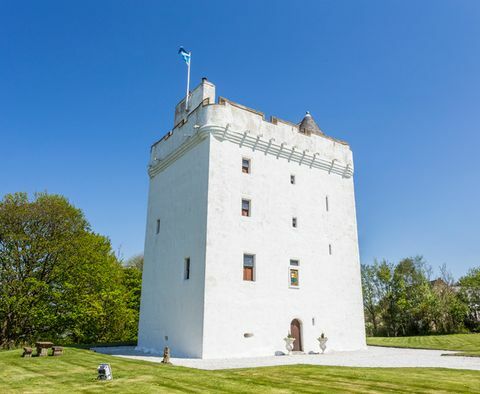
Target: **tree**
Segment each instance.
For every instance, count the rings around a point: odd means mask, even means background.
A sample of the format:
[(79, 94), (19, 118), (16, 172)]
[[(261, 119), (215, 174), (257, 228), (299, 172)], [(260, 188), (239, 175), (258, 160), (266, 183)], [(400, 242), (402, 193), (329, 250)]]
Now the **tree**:
[[(367, 333), (374, 335), (399, 336), (438, 333), (449, 333), (461, 331), (467, 311), (466, 304), (458, 295), (453, 285), (453, 279), (444, 266), (441, 268), (442, 278), (435, 281), (430, 281), (431, 269), (421, 256), (402, 259), (398, 264), (391, 264), (384, 261), (380, 264), (376, 262), (370, 266), (362, 266), (362, 279)], [(473, 294), (470, 289), (468, 294)]]
[(133, 267), (140, 271), (141, 273), (143, 270), (144, 258), (143, 254), (139, 254), (137, 255), (136, 255), (127, 260), (125, 264), (126, 267)]
[(143, 259), (143, 255), (137, 255), (127, 260), (124, 268), (123, 277), (123, 283), (126, 289), (127, 306), (131, 314), (132, 319), (128, 327), (131, 339), (136, 339), (137, 335), (140, 306), (141, 294), (142, 279)]
[(466, 324), (469, 329), (476, 331), (480, 331), (480, 267), (477, 267), (470, 270), (467, 275), (466, 275), (459, 280), (460, 292), (460, 297), (468, 306), (468, 313), (466, 319)]
[(126, 339), (126, 322), (130, 313), (126, 302), (122, 268), (113, 253), (108, 239), (93, 232), (83, 214), (60, 195), (36, 194), (32, 202), (24, 192), (4, 196), (0, 204), (0, 347), (7, 347), (42, 339), (47, 339), (80, 342), (88, 342)]

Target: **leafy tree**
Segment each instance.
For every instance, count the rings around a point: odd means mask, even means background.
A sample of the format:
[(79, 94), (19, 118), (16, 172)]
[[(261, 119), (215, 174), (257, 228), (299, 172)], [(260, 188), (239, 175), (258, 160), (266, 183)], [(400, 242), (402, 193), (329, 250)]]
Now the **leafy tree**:
[(24, 192), (4, 196), (0, 204), (0, 347), (7, 347), (42, 339), (82, 342), (121, 340), (128, 339), (128, 320), (133, 319), (127, 305), (125, 288), (123, 282), (123, 271), (112, 250), (108, 239), (93, 232), (81, 211), (73, 206), (63, 196), (37, 193), (31, 202)]
[[(466, 304), (456, 292), (451, 275), (447, 271), (445, 266), (441, 268), (442, 278), (430, 282), (431, 270), (421, 256), (411, 258), (406, 258), (395, 264), (391, 264), (384, 261), (380, 264), (376, 262), (370, 266), (362, 266), (362, 279), (367, 332), (372, 335), (400, 336), (436, 333), (449, 333), (461, 331), (467, 311)], [(470, 290), (468, 294), (475, 294)]]
[(126, 289), (127, 306), (131, 314), (131, 320), (129, 321), (128, 328), (131, 338), (136, 339), (137, 335), (138, 321), (139, 317), (141, 293), (143, 261), (143, 255), (138, 255), (128, 259), (124, 267), (123, 278), (123, 283)]
[(477, 267), (470, 270), (467, 275), (466, 275), (459, 280), (460, 292), (460, 296), (464, 302), (468, 305), (468, 314), (465, 320), (468, 328), (475, 331), (480, 331), (480, 267)]
[(139, 254), (132, 257), (128, 260), (126, 261), (125, 266), (128, 267), (133, 267), (140, 271), (141, 273), (143, 270), (144, 258), (143, 254)]

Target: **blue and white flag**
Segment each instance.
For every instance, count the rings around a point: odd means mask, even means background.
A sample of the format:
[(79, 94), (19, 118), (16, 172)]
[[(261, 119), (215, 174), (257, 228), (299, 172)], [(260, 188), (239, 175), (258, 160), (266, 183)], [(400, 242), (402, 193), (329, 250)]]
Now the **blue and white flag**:
[(183, 47), (180, 47), (178, 53), (180, 54), (187, 65), (190, 65), (191, 52), (186, 51)]

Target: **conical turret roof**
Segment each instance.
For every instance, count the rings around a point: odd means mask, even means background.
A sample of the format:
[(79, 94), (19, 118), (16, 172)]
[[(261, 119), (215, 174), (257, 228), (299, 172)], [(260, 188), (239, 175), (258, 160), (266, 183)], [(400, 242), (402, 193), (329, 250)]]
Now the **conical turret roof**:
[(311, 115), (308, 111), (307, 111), (305, 116), (301, 122), (299, 126), (299, 130), (300, 132), (305, 134), (318, 133), (323, 134), (323, 133), (320, 129)]

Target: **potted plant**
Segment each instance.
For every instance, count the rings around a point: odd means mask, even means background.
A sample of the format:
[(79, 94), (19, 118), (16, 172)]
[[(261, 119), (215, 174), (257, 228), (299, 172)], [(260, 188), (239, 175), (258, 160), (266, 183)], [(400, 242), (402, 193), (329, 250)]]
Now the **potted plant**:
[(322, 354), (323, 354), (326, 348), (326, 343), (328, 340), (328, 339), (323, 332), (319, 338), (316, 339), (319, 341), (319, 345), (322, 352)]
[(287, 335), (284, 339), (284, 340), (286, 344), (286, 349), (289, 355), (290, 355), (293, 349), (293, 344), (295, 340), (295, 339), (289, 331)]

